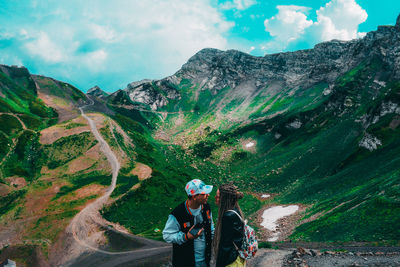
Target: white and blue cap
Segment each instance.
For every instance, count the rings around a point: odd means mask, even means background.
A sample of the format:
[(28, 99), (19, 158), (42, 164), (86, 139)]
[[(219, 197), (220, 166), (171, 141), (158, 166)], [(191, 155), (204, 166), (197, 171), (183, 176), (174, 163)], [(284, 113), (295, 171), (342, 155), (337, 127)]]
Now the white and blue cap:
[(210, 194), (213, 188), (213, 186), (211, 185), (204, 185), (206, 184), (202, 181), (198, 179), (193, 179), (186, 184), (185, 189), (186, 193), (190, 196), (196, 195), (199, 194)]

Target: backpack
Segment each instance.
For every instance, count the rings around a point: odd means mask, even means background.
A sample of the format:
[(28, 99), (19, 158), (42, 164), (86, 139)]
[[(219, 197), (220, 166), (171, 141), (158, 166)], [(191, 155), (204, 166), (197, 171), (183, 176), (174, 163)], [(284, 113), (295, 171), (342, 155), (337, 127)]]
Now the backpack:
[(242, 247), (243, 248), (239, 249), (234, 242), (234, 245), (238, 252), (240, 257), (247, 260), (255, 256), (256, 253), (258, 249), (258, 241), (257, 241), (254, 229), (247, 224), (247, 220), (244, 221), (242, 218), (236, 211), (232, 210), (227, 210), (234, 212), (240, 219), (244, 224), (243, 232), (244, 238), (243, 236)]

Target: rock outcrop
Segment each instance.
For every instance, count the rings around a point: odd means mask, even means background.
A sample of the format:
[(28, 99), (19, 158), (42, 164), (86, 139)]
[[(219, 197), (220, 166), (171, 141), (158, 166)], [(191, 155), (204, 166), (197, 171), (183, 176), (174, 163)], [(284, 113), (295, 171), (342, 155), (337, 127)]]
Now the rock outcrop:
[(91, 88), (87, 91), (87, 94), (93, 96), (100, 98), (104, 98), (108, 96), (108, 94), (101, 89), (101, 88), (96, 85), (97, 86), (95, 86)]
[[(37, 94), (37, 89), (33, 79), (32, 79), (31, 75), (26, 67), (20, 66), (9, 66), (0, 64), (0, 73), (3, 73), (11, 79), (17, 84), (22, 87), (26, 88), (29, 91), (35, 95)], [(0, 92), (1, 90), (1, 85), (0, 87)]]

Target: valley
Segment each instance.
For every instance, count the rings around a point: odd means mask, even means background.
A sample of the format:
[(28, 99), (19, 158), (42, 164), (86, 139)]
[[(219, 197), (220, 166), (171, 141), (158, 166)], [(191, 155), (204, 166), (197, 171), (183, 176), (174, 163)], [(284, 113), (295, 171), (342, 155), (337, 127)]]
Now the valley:
[[(319, 44), (313, 49), (255, 57), (235, 50), (202, 49), (174, 74), (161, 80), (146, 80), (128, 84), (126, 88), (109, 94), (94, 86), (86, 94), (69, 84), (46, 77), (31, 74), (25, 67), (0, 66), (0, 261), (12, 256), (23, 266), (105, 266), (123, 264), (167, 264), (171, 247), (163, 242), (161, 233), (168, 215), (174, 206), (185, 199), (183, 186), (189, 179), (198, 178), (216, 186), (231, 180), (246, 194), (240, 204), (251, 226), (257, 230), (261, 248), (281, 250), (263, 250), (256, 262), (275, 260), (279, 267), (292, 251), (288, 248), (299, 247), (334, 250), (342, 246), (357, 247), (398, 248), (400, 244), (400, 100), (400, 20), (393, 26), (382, 26), (360, 39), (344, 42), (335, 40)], [(278, 213), (288, 211), (272, 220), (277, 213), (267, 214), (272, 209), (280, 209)], [(210, 202), (213, 214), (217, 214), (217, 206)]]

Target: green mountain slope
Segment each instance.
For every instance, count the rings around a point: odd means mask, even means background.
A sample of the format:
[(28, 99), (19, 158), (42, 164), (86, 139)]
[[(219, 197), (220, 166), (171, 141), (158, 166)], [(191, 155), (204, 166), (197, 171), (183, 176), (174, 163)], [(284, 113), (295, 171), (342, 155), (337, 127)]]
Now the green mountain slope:
[[(143, 81), (130, 84), (125, 90), (131, 99), (130, 105), (140, 110), (153, 110), (154, 114), (159, 114), (160, 121), (153, 120), (157, 126), (152, 135), (165, 144), (174, 144), (183, 148), (184, 156), (174, 163), (168, 162), (170, 167), (194, 166), (198, 173), (187, 170), (187, 174), (217, 183), (233, 179), (245, 192), (274, 193), (273, 203), (301, 203), (309, 207), (298, 227), (290, 238), (313, 241), (372, 241), (400, 239), (399, 193), (400, 179), (399, 172), (400, 74), (397, 62), (399, 56), (390, 52), (398, 50), (400, 25), (380, 27), (376, 32), (368, 33), (364, 39), (347, 42), (333, 41), (317, 45), (314, 49), (257, 58), (235, 51), (202, 50), (188, 61), (176, 74), (159, 81)], [(122, 198), (104, 212), (105, 218), (124, 224), (137, 233), (146, 233), (146, 229), (161, 227), (168, 212), (166, 208), (172, 206), (171, 197), (147, 187)], [(143, 209), (154, 196), (158, 203), (167, 203), (159, 209), (152, 207)], [(258, 208), (261, 204), (250, 199), (244, 202), (245, 207), (250, 203)], [(154, 218), (144, 225), (138, 217), (145, 221), (148, 216)], [(117, 98), (110, 96), (115, 107)], [(162, 162), (152, 161), (157, 166), (162, 166)], [(149, 210), (158, 210), (153, 214), (147, 214)], [(249, 209), (247, 214), (252, 216), (253, 209)], [(170, 182), (171, 175), (164, 178)], [(129, 214), (138, 214), (130, 219)]]

